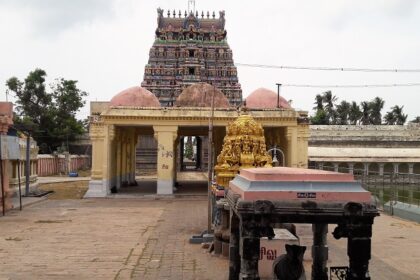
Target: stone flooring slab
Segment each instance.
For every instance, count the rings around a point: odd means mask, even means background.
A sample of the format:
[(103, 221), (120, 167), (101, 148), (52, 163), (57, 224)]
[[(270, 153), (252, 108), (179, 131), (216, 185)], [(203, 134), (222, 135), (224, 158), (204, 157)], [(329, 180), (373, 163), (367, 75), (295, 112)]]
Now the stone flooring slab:
[[(0, 279), (228, 279), (228, 263), (227, 259), (210, 255), (199, 245), (188, 244), (188, 239), (207, 227), (207, 201), (202, 198), (148, 200), (144, 199), (113, 199), (63, 200), (49, 200), (27, 207), (22, 212), (12, 211), (0, 219)], [(420, 241), (420, 224), (414, 223), (383, 215), (375, 220), (371, 268), (372, 279), (420, 279), (420, 272), (416, 270), (420, 259), (419, 245)], [(334, 240), (330, 234), (334, 227), (330, 227), (328, 236), (330, 249), (330, 258), (328, 265), (347, 265), (346, 240)], [(309, 225), (300, 225), (301, 239), (311, 245), (311, 230)], [(306, 270), (310, 273), (310, 258), (308, 254), (305, 263)]]

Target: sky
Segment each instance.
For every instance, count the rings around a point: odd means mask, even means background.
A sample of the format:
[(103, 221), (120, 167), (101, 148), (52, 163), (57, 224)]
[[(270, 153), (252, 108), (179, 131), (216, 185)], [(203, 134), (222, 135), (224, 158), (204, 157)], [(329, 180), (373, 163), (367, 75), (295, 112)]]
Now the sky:
[[(41, 68), (47, 72), (49, 84), (58, 78), (77, 80), (79, 88), (89, 93), (86, 105), (78, 115), (80, 119), (89, 115), (89, 101), (108, 101), (116, 94), (125, 89), (141, 83), (150, 48), (154, 40), (154, 33), (157, 26), (157, 8), (187, 10), (188, 0), (0, 0), (0, 101), (6, 100), (6, 80), (14, 75), (22, 80), (34, 69)], [(420, 69), (420, 0), (310, 0), (208, 1), (196, 0), (196, 10), (226, 11), (226, 28), (235, 63), (303, 66)], [(383, 73), (316, 71), (267, 69), (238, 66), (238, 75), (244, 98), (260, 86), (277, 91), (276, 83), (289, 84), (320, 84), (324, 85), (420, 83), (420, 73)], [(367, 101), (379, 96), (385, 100), (385, 112), (395, 105), (402, 105), (410, 120), (420, 115), (420, 87), (362, 88), (299, 88), (282, 86), (281, 95), (292, 102), (292, 106), (298, 109), (312, 111), (315, 95), (330, 89), (339, 101)], [(14, 101), (13, 96), (9, 95), (7, 100)]]

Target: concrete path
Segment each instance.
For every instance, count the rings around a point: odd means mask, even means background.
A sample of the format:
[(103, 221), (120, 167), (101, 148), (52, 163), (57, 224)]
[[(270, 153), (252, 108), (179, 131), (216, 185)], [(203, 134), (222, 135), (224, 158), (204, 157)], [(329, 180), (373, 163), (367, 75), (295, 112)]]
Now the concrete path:
[[(116, 199), (77, 200), (49, 200), (29, 206), (22, 211), (10, 211), (6, 217), (0, 217), (0, 279), (197, 279), (227, 279), (228, 271), (228, 261), (222, 258), (211, 256), (198, 245), (188, 244), (188, 238), (206, 228), (206, 215), (207, 203), (205, 199), (171, 199), (150, 201), (143, 199)], [(420, 261), (420, 225), (384, 215), (375, 220), (371, 269), (372, 279), (420, 279), (420, 271), (416, 269)], [(332, 226), (329, 233), (330, 257), (329, 265), (347, 265), (346, 248), (346, 239), (337, 241), (331, 238)], [(301, 225), (302, 240), (310, 240), (311, 235), (310, 225)], [(310, 261), (306, 260), (305, 265), (310, 267)]]
[(50, 176), (46, 177), (38, 177), (38, 184), (42, 184), (59, 183), (66, 182), (85, 181), (89, 181), (90, 179), (90, 177), (77, 177), (59, 176)]

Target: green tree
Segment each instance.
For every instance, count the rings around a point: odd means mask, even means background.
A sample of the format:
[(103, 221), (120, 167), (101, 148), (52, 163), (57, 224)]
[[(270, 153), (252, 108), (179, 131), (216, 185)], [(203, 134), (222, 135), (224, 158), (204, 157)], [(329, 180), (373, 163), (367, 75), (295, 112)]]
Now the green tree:
[(336, 106), (336, 113), (337, 119), (336, 123), (340, 125), (347, 125), (349, 122), (349, 118), (351, 106), (350, 103), (344, 100), (340, 102), (340, 104)]
[(324, 108), (328, 118), (330, 124), (334, 124), (336, 123), (337, 113), (334, 107), (337, 100), (336, 96), (332, 95), (332, 93), (331, 91), (327, 91), (323, 93), (322, 97), (325, 104)]
[(193, 154), (193, 145), (191, 136), (188, 136), (184, 148), (184, 157), (188, 159), (192, 160), (194, 155)]
[(362, 113), (361, 119), (360, 121), (362, 125), (367, 125), (371, 124), (370, 115), (370, 106), (369, 102), (363, 101), (360, 106), (361, 106), (361, 115)]
[(359, 105), (354, 101), (353, 100), (350, 106), (349, 113), (349, 123), (352, 125), (356, 125), (360, 120), (363, 115), (361, 110), (360, 109)]
[(412, 123), (420, 123), (420, 116), (415, 117), (413, 120), (409, 121)]
[(385, 124), (389, 125), (393, 125), (397, 122), (396, 121), (395, 117), (392, 111), (387, 112), (384, 116), (384, 120)]
[(30, 72), (23, 82), (14, 76), (5, 82), (9, 90), (15, 93), (17, 100), (15, 123), (19, 126), (29, 127), (33, 130), (32, 135), (40, 146), (42, 153), (48, 153), (60, 146), (66, 146), (62, 143), (73, 140), (76, 136), (84, 133), (83, 122), (76, 119), (76, 113), (86, 102), (82, 99), (88, 94), (77, 88), (77, 81), (61, 79), (57, 79), (51, 86), (50, 91), (47, 91), (45, 83), (46, 72), (40, 68)]
[(391, 111), (387, 112), (384, 117), (384, 120), (386, 124), (391, 125), (404, 125), (407, 119), (407, 115), (403, 113), (403, 107), (405, 106), (400, 106), (396, 105), (391, 108)]
[(381, 125), (382, 123), (382, 116), (381, 112), (384, 106), (385, 102), (384, 100), (379, 97), (375, 97), (369, 104), (370, 110), (370, 118), (371, 124), (376, 125)]
[(311, 124), (316, 125), (329, 125), (330, 123), (326, 112), (324, 111), (326, 110), (318, 110), (315, 115), (310, 118)]
[(313, 109), (317, 111), (320, 110), (324, 110), (324, 106), (323, 103), (324, 101), (322, 95), (318, 94), (317, 94), (315, 98), (315, 102), (314, 104), (316, 105)]

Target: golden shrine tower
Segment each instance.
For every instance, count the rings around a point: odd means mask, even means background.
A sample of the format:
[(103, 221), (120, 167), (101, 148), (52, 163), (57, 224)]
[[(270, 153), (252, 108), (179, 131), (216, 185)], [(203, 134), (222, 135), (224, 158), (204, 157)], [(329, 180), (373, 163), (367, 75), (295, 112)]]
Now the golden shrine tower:
[(255, 121), (253, 117), (247, 113), (243, 113), (233, 122), (229, 123), (226, 129), (226, 136), (224, 137), (222, 150), (217, 158), (217, 164), (215, 167), (216, 181), (219, 186), (228, 187), (229, 181), (233, 179), (240, 169), (244, 168), (261, 167), (272, 167), (272, 160), (266, 149), (266, 145), (265, 141), (264, 132), (262, 125)]

